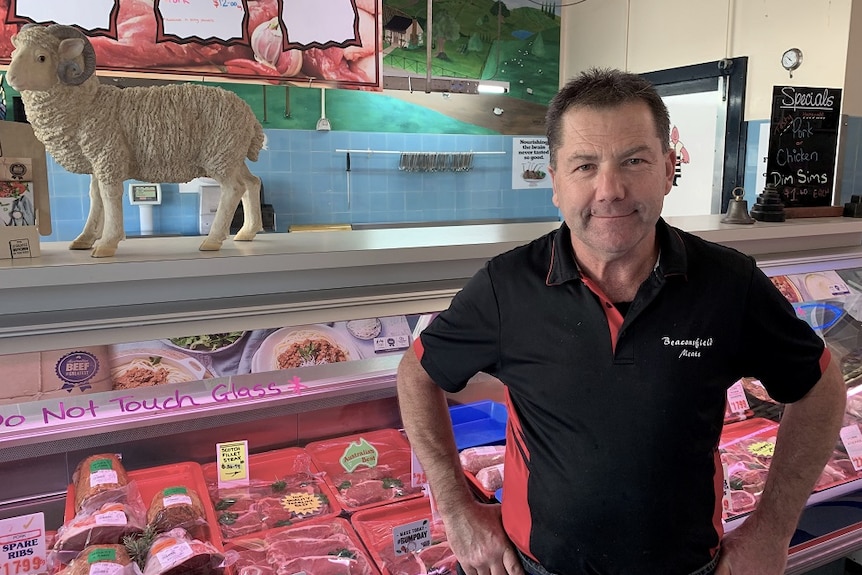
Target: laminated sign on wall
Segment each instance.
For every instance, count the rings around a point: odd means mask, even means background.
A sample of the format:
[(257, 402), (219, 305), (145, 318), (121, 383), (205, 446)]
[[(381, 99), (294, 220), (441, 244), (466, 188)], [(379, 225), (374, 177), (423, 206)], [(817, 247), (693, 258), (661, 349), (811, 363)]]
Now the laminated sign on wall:
[(47, 171), (44, 147), (35, 137), (30, 126), (26, 124), (0, 121), (0, 259), (40, 256), (39, 234), (50, 234), (50, 215), (48, 209)]

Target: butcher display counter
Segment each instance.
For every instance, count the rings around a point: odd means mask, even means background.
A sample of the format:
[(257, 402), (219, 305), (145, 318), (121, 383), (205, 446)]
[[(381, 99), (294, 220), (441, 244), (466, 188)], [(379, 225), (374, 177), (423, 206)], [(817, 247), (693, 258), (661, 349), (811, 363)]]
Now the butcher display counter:
[[(121, 452), (132, 469), (184, 461), (211, 462), (215, 459), (214, 443), (246, 438), (252, 452), (304, 444), (317, 439), (400, 424), (395, 396), (394, 373), (404, 347), (436, 312), (445, 308), (455, 293), (486, 260), (557, 228), (557, 222), (547, 222), (259, 235), (252, 243), (226, 242), (220, 252), (197, 252), (198, 238), (137, 238), (124, 241), (116, 257), (93, 260), (87, 251), (69, 251), (65, 243), (42, 244), (40, 258), (0, 260), (0, 353), (4, 359), (39, 356), (39, 386), (66, 370), (57, 388), (19, 390), (11, 397), (0, 396), (0, 518), (42, 509), (49, 527), (61, 522), (63, 501), (75, 464), (89, 454), (107, 450)], [(189, 381), (135, 388), (133, 373), (117, 388), (111, 372), (113, 357), (147, 342), (159, 342), (160, 350), (196, 334), (257, 334), (259, 350), (272, 334), (304, 325), (344, 332), (350, 321), (368, 339), (351, 360), (318, 365), (265, 362), (254, 354), (244, 358), (250, 368), (240, 373), (219, 372), (212, 362), (197, 361), (204, 371)], [(815, 218), (742, 226), (718, 224), (718, 216), (669, 219), (669, 223), (753, 255), (770, 277), (862, 269), (862, 221), (838, 218)], [(799, 573), (862, 547), (862, 522), (810, 538), (792, 554), (789, 572)], [(453, 402), (501, 398), (501, 386), (491, 378), (479, 376)], [(862, 486), (851, 481), (814, 494), (811, 506), (850, 496)], [(852, 325), (829, 325), (842, 345), (848, 345)], [(841, 303), (848, 317), (856, 311), (848, 296), (815, 300)], [(393, 343), (372, 341), (395, 324), (401, 324)], [(13, 370), (4, 370), (3, 394), (18, 381)], [(169, 352), (139, 357), (151, 362), (155, 356), (170, 373)], [(108, 363), (102, 382), (90, 372), (99, 361)], [(816, 322), (823, 311), (800, 307)], [(810, 291), (830, 288), (812, 280)], [(862, 293), (847, 273), (845, 283)], [(90, 355), (75, 354), (95, 347)]]

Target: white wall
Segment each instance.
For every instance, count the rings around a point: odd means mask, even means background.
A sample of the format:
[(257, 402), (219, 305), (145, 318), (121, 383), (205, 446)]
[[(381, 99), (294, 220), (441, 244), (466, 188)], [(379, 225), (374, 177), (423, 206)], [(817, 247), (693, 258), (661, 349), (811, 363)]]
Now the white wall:
[[(717, 60), (727, 57), (749, 56), (745, 120), (766, 120), (770, 117), (772, 86), (777, 85), (844, 87), (846, 68), (857, 69), (862, 76), (862, 66), (850, 66), (851, 61), (862, 64), (861, 42), (853, 42), (854, 53), (849, 57), (852, 0), (588, 0), (562, 8), (561, 81), (591, 66), (610, 66), (637, 72), (646, 72)], [(780, 65), (780, 55), (789, 47), (799, 47), (804, 53), (803, 65), (790, 77)], [(862, 108), (852, 95), (845, 104), (846, 110)], [(857, 6), (856, 20), (862, 20), (862, 7)]]

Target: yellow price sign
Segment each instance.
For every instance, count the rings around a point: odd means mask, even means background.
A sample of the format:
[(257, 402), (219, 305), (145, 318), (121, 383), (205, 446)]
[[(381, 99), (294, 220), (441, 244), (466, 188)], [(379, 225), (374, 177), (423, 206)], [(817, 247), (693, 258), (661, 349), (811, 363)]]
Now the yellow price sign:
[(245, 440), (217, 444), (217, 454), (218, 480), (219, 486), (228, 485), (248, 485), (249, 481), (248, 458), (248, 442)]
[(322, 504), (321, 500), (316, 494), (305, 492), (294, 492), (286, 495), (280, 500), (283, 508), (298, 515), (308, 515), (320, 511)]

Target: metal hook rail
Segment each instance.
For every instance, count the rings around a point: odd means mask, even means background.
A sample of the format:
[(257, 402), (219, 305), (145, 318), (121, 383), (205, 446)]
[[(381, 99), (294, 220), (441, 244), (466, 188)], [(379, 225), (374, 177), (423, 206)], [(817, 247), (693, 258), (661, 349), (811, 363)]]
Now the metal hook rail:
[(507, 153), (502, 151), (454, 152), (416, 152), (381, 150), (337, 149), (334, 151), (347, 153), (348, 161), (351, 153), (384, 154), (400, 154), (398, 169), (402, 171), (417, 172), (443, 172), (448, 171), (461, 172), (470, 171), (473, 166), (474, 155), (501, 155)]

